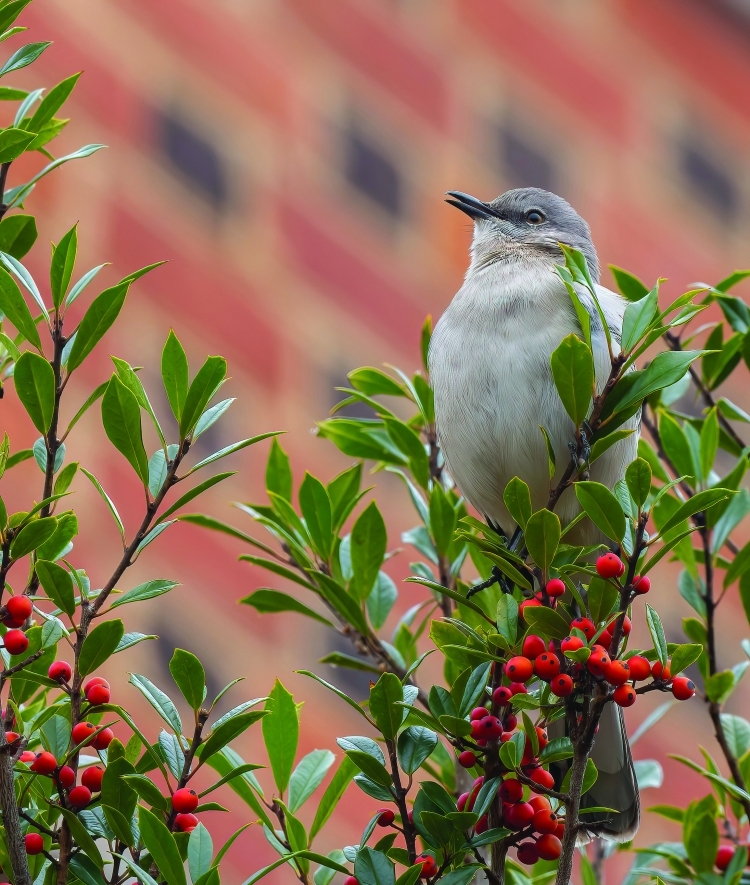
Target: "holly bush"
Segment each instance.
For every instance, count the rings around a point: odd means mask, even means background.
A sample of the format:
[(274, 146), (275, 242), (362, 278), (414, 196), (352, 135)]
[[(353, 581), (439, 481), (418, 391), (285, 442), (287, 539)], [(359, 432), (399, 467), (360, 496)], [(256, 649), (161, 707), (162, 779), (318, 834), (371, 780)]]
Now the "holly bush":
[[(482, 875), (491, 883), (569, 883), (577, 846), (618, 812), (595, 802), (598, 771), (591, 755), (601, 717), (655, 690), (694, 704), (695, 717), (708, 713), (716, 735), (719, 761), (701, 747), (702, 759), (674, 756), (706, 779), (706, 793), (684, 808), (657, 804), (652, 810), (681, 825), (682, 840), (638, 850), (628, 880), (735, 885), (746, 875), (750, 763), (750, 722), (723, 709), (750, 661), (722, 670), (717, 647), (717, 605), (737, 592), (750, 619), (750, 544), (739, 548), (732, 535), (750, 511), (750, 494), (741, 487), (750, 451), (736, 428), (750, 417), (716, 390), (750, 361), (750, 311), (730, 290), (750, 273), (739, 271), (714, 286), (698, 285), (661, 309), (658, 291), (617, 267), (611, 270), (627, 305), (620, 342), (610, 337), (585, 258), (563, 245), (558, 270), (581, 326), (551, 354), (550, 369), (574, 431), (570, 458), (559, 464), (548, 440), (549, 500), (535, 511), (526, 482), (516, 476), (503, 496), (518, 528), (510, 537), (472, 515), (442, 463), (428, 372), (429, 319), (422, 331), (422, 369), (413, 374), (368, 367), (352, 371), (340, 408), (355, 403), (369, 408), (370, 418), (330, 417), (317, 428), (350, 461), (347, 469), (326, 483), (308, 473), (296, 489), (288, 458), (273, 431), (241, 440), (194, 463), (192, 445), (232, 404), (214, 401), (228, 373), (224, 358), (210, 355), (191, 378), (186, 353), (174, 332), (168, 333), (161, 358), (161, 375), (172, 415), (160, 423), (136, 367), (113, 355), (113, 374), (81, 403), (68, 408), (67, 383), (116, 320), (131, 286), (158, 264), (135, 271), (89, 300), (90, 287), (104, 264), (74, 278), (78, 236), (75, 225), (53, 246), (48, 285), (39, 285), (21, 262), (36, 240), (36, 220), (23, 209), (37, 183), (63, 163), (93, 154), (98, 144), (55, 159), (51, 147), (68, 120), (56, 117), (78, 81), (75, 74), (45, 93), (0, 86), (0, 100), (19, 103), (12, 125), (0, 131), (0, 370), (40, 436), (30, 450), (13, 451), (7, 433), (0, 447), (0, 475), (33, 458), (44, 478), (28, 495), (28, 510), (10, 513), (0, 498), (0, 618), (4, 728), (0, 732), (0, 867), (15, 885), (156, 883), (218, 885), (224, 854), (245, 827), (258, 823), (279, 858), (265, 867), (249, 863), (247, 885), (282, 867), (305, 885), (328, 885), (338, 871), (350, 885), (466, 885)], [(336, 762), (330, 750), (315, 750), (297, 761), (300, 724), (297, 703), (281, 682), (216, 718), (215, 706), (235, 681), (209, 702), (202, 663), (186, 649), (176, 649), (169, 665), (188, 724), (169, 695), (143, 674), (129, 679), (162, 719), (159, 732), (139, 724), (96, 671), (111, 657), (155, 637), (127, 631), (119, 608), (169, 593), (176, 583), (159, 577), (128, 588), (127, 569), (178, 519), (227, 534), (248, 546), (240, 558), (288, 583), (288, 591), (260, 587), (242, 601), (262, 613), (294, 612), (328, 626), (351, 642), (350, 653), (331, 652), (321, 662), (371, 673), (370, 697), (362, 703), (320, 676), (303, 669), (361, 716), (362, 734), (337, 737), (342, 756), (311, 812), (304, 811)], [(183, 508), (232, 473), (190, 478), (233, 453), (270, 437), (266, 503), (237, 505), (269, 538)], [(128, 463), (145, 494), (141, 523), (128, 531), (98, 478), (70, 455), (77, 421), (92, 406), (100, 410), (104, 434)], [(365, 464), (398, 476), (417, 522), (399, 541), (415, 550), (409, 579), (424, 595), (386, 631), (400, 594), (385, 565), (394, 551), (371, 487), (362, 488)], [(104, 586), (92, 589), (83, 564), (70, 561), (79, 523), (66, 498), (79, 482), (93, 483), (123, 543)], [(352, 783), (383, 806), (365, 825), (359, 843), (318, 854), (312, 844)], [(684, 642), (668, 642), (657, 608), (645, 602), (653, 568), (664, 558), (681, 563), (679, 592), (691, 611), (683, 620)], [(589, 466), (611, 446), (633, 432), (636, 415), (644, 429), (637, 456), (613, 490), (589, 479)], [(212, 795), (224, 786), (246, 803), (249, 818), (217, 852), (200, 813), (222, 807)], [(268, 760), (246, 763), (230, 744), (259, 720)], [(591, 336), (605, 334), (610, 357), (609, 379), (599, 390), (595, 381)], [(8, 187), (12, 163), (30, 151), (49, 162), (27, 181)], [(589, 885), (616, 844), (594, 840), (594, 858), (581, 851), (581, 876)], [(0, 3), (0, 42), (26, 30), (13, 24), (30, 0)], [(31, 64), (50, 44), (33, 42), (18, 49), (0, 69), (0, 77)], [(631, 614), (642, 606), (651, 645), (631, 648)], [(580, 547), (571, 529), (589, 519), (607, 542)], [(554, 511), (562, 494), (578, 498), (580, 515), (564, 526)], [(442, 660), (443, 684), (425, 684), (422, 665), (432, 653)], [(642, 787), (660, 782), (659, 764), (648, 760), (637, 768)], [(199, 792), (190, 783), (204, 765), (216, 771), (217, 781)], [(274, 785), (264, 789), (254, 772), (267, 762)], [(634, 740), (667, 711), (669, 702), (649, 715)], [(159, 447), (148, 457), (143, 420)], [(720, 320), (696, 326), (709, 306)]]

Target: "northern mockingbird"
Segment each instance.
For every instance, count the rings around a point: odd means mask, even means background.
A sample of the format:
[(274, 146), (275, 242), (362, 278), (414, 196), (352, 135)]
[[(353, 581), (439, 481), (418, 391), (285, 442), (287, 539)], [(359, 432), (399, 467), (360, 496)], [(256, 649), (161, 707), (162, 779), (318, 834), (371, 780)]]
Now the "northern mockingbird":
[[(582, 333), (567, 290), (553, 268), (563, 262), (560, 242), (583, 252), (615, 345), (619, 340), (626, 301), (599, 284), (599, 263), (588, 225), (562, 197), (536, 188), (512, 189), (489, 203), (459, 192), (450, 192), (448, 201), (474, 220), (474, 234), (464, 283), (435, 327), (429, 351), (429, 373), (434, 392), (437, 433), (448, 469), (464, 497), (492, 524), (507, 534), (516, 527), (502, 500), (505, 486), (516, 475), (529, 485), (534, 511), (546, 506), (549, 490), (546, 444), (537, 425), (545, 427), (556, 455), (557, 481), (567, 465), (575, 429), (557, 393), (550, 368), (550, 355), (569, 333)], [(632, 837), (639, 822), (638, 790), (620, 708), (607, 704), (592, 756), (600, 775), (585, 804), (618, 809), (618, 815), (587, 815), (591, 831), (622, 842)], [(611, 447), (591, 465), (591, 478), (612, 488), (637, 454), (637, 432)], [(581, 299), (591, 314), (592, 343), (598, 390), (606, 383), (611, 365), (605, 336), (590, 296), (581, 290)], [(587, 544), (604, 540), (588, 519), (576, 526), (565, 540)], [(564, 526), (581, 510), (574, 492), (566, 491), (555, 508)], [(637, 429), (637, 417), (625, 426)]]

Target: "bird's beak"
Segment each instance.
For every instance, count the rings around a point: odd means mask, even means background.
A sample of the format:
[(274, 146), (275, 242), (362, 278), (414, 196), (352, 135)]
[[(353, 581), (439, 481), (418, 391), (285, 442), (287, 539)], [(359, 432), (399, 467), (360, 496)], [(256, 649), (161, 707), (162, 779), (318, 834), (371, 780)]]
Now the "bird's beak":
[(499, 217), (498, 213), (491, 207), (477, 198), (461, 192), (455, 191), (446, 193), (454, 199), (447, 199), (446, 202), (462, 211), (474, 220), (482, 219), (489, 220)]

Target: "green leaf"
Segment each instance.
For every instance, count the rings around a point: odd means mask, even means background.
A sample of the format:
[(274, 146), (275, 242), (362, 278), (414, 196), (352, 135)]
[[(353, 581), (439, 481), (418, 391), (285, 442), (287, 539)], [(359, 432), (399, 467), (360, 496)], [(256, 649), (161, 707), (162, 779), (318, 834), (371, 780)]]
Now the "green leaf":
[(139, 825), (142, 840), (168, 885), (187, 885), (183, 862), (174, 836), (160, 819), (153, 813), (140, 806), (138, 813)]
[(292, 696), (277, 678), (264, 709), (268, 711), (262, 722), (263, 737), (277, 788), (282, 794), (288, 786), (296, 754), (299, 736), (299, 721), (297, 707)]
[(385, 373), (377, 368), (363, 367), (350, 372), (347, 377), (353, 387), (368, 396), (387, 395), (401, 397), (408, 396), (405, 388)]
[[(131, 673), (128, 681), (138, 689), (162, 718), (173, 730), (177, 734), (182, 734), (182, 723), (174, 704), (168, 696), (143, 675)], [(104, 626), (111, 622), (105, 622)]]
[(271, 431), (233, 443), (206, 457), (192, 467), (186, 475), (189, 475), (204, 467), (240, 450), (264, 440), (268, 438), (277, 436), (282, 431)]
[(311, 842), (328, 820), (338, 804), (352, 779), (359, 769), (348, 756), (344, 756), (339, 766), (324, 793), (315, 814), (313, 822), (310, 828), (309, 837)]
[(197, 657), (189, 652), (182, 649), (176, 648), (169, 663), (170, 672), (174, 680), (190, 707), (196, 711), (202, 706), (205, 693), (205, 670)]
[(430, 469), (429, 458), (420, 436), (409, 426), (396, 418), (383, 415), (383, 421), (386, 429), (392, 441), (408, 460), (410, 470), (416, 481), (422, 488), (427, 489), (430, 481)]
[(522, 480), (516, 476), (512, 478), (505, 488), (503, 497), (505, 505), (514, 521), (525, 531), (527, 522), (530, 518), (532, 514), (532, 506), (530, 492), (528, 485)]
[(117, 450), (125, 456), (144, 484), (148, 486), (148, 459), (144, 446), (142, 436), (140, 407), (135, 396), (120, 380), (117, 375), (113, 375), (102, 400), (102, 420), (106, 434)]
[(724, 703), (728, 698), (734, 689), (736, 682), (734, 673), (730, 670), (725, 670), (713, 674), (705, 680), (705, 692), (708, 699), (713, 702), (720, 704)]
[(335, 686), (308, 670), (296, 670), (297, 673), (310, 677), (337, 695), (354, 709), (362, 716), (369, 721), (369, 717), (358, 703)]
[(48, 517), (33, 520), (21, 529), (10, 544), (10, 559), (18, 559), (32, 552), (43, 545), (55, 533), (57, 526), (57, 519), (53, 517)]
[(312, 570), (308, 571), (318, 584), (322, 596), (359, 632), (366, 635), (368, 630), (364, 615), (359, 606), (343, 587), (323, 572)]
[(750, 722), (739, 716), (721, 713), (721, 722), (725, 737), (731, 753), (735, 758), (739, 759), (745, 755), (750, 748)]
[(673, 528), (696, 513), (706, 510), (718, 503), (732, 496), (734, 492), (719, 488), (713, 488), (699, 492), (683, 504), (677, 510), (660, 528), (660, 535), (663, 536)]
[(150, 805), (162, 811), (168, 810), (169, 806), (167, 798), (163, 796), (161, 792), (151, 778), (138, 774), (123, 775), (123, 780), (145, 801)]
[(63, 556), (69, 548), (69, 543), (78, 531), (77, 517), (71, 510), (60, 515), (57, 519), (55, 531), (48, 539), (37, 548), (37, 558), (53, 561)]
[(457, 515), (450, 498), (439, 483), (435, 483), (431, 492), (429, 504), (430, 528), (435, 544), (440, 555), (446, 555), (452, 541), (457, 522)]
[(172, 411), (177, 421), (180, 421), (189, 386), (188, 361), (182, 346), (174, 331), (170, 330), (162, 352), (161, 369), (163, 382)]
[(629, 464), (626, 470), (625, 475), (626, 483), (629, 491), (639, 510), (642, 509), (651, 490), (652, 472), (650, 465), (645, 459), (639, 457)]
[(273, 439), (270, 450), (265, 475), (267, 490), (275, 493), (291, 503), (292, 499), (293, 483), (292, 472), (288, 455), (282, 448), (277, 439)]
[(59, 812), (67, 823), (76, 842), (89, 859), (94, 863), (99, 870), (103, 870), (104, 862), (100, 852), (94, 840), (88, 832), (81, 821), (73, 811), (60, 807)]
[(33, 63), (51, 43), (49, 42), (38, 42), (24, 45), (11, 56), (0, 69), (0, 77), (13, 71), (18, 70)]
[(714, 864), (719, 845), (719, 834), (715, 818), (716, 812), (716, 800), (710, 795), (700, 801), (690, 803), (686, 812), (684, 824), (683, 839), (689, 860), (697, 873), (708, 873), (714, 869)]
[(94, 300), (87, 310), (78, 328), (76, 336), (68, 358), (67, 366), (69, 372), (73, 372), (76, 368), (80, 366), (115, 321), (123, 306), (130, 286), (130, 281), (122, 281), (112, 287), (105, 290), (98, 296)]
[(679, 381), (687, 371), (691, 363), (702, 355), (702, 351), (663, 351), (658, 353), (646, 369), (627, 373), (617, 384), (608, 398), (603, 413), (603, 419), (617, 412), (623, 413), (636, 406), (650, 395)]
[(102, 802), (101, 807), (108, 825), (118, 838), (126, 845), (130, 847), (135, 847), (135, 842), (133, 833), (127, 818), (118, 810)]
[(557, 515), (546, 509), (542, 509), (533, 514), (529, 519), (526, 526), (524, 538), (528, 550), (537, 566), (545, 573), (553, 561), (559, 544), (561, 533), (560, 521)]
[(621, 294), (629, 301), (636, 302), (648, 295), (648, 288), (643, 284), (641, 280), (627, 271), (614, 265), (609, 265), (609, 268), (615, 280), (615, 282)]
[(29, 415), (34, 425), (39, 432), (46, 435), (51, 425), (55, 402), (55, 379), (53, 370), (49, 362), (41, 356), (30, 351), (26, 351), (15, 364), (13, 377), (19, 399)]
[(569, 737), (560, 737), (551, 739), (543, 749), (539, 757), (541, 763), (549, 763), (573, 757), (573, 747)]
[(556, 465), (554, 448), (552, 445), (548, 432), (542, 425), (538, 425), (544, 439), (547, 452), (548, 468), (548, 472), (550, 481), (554, 478), (556, 471)]
[(220, 356), (209, 356), (191, 383), (186, 396), (179, 422), (180, 438), (186, 438), (194, 428), (204, 410), (226, 377), (227, 364), (225, 359)]
[(708, 414), (704, 420), (700, 435), (700, 462), (702, 478), (707, 480), (712, 470), (719, 442), (719, 431), (718, 412), (715, 406)]
[(230, 715), (226, 714), (216, 723), (209, 737), (199, 749), (198, 754), (202, 761), (206, 760), (225, 748), (228, 744), (245, 731), (257, 721), (268, 718), (267, 712), (263, 710), (250, 711)]
[(355, 863), (354, 874), (360, 885), (395, 885), (395, 869), (393, 863), (386, 854), (372, 849), (367, 846), (358, 851)]
[(646, 621), (659, 661), (666, 667), (668, 656), (667, 644), (661, 620), (657, 612), (648, 604), (646, 604)]
[(398, 738), (398, 757), (400, 766), (406, 774), (411, 775), (415, 773), (426, 759), (431, 755), (438, 742), (437, 734), (429, 729), (422, 726), (411, 726), (403, 730)]
[[(593, 787), (598, 777), (598, 772), (596, 766), (590, 757), (587, 762), (582, 785), (581, 796)], [(572, 769), (569, 768), (563, 780), (560, 792), (567, 792), (569, 789)]]
[(188, 844), (188, 863), (191, 879), (194, 883), (211, 868), (213, 855), (213, 846), (210, 834), (203, 824), (199, 823), (190, 834)]
[(143, 583), (132, 589), (116, 599), (110, 606), (110, 610), (120, 606), (134, 602), (150, 599), (162, 595), (177, 586), (179, 582), (161, 579), (157, 579)]
[(259, 613), (274, 613), (290, 611), (302, 614), (329, 626), (333, 626), (332, 622), (290, 595), (271, 589), (260, 589), (240, 600), (241, 603), (249, 605), (256, 609)]
[(53, 302), (57, 309), (62, 304), (69, 286), (75, 264), (77, 251), (77, 225), (74, 225), (61, 239), (58, 245), (54, 248), (50, 270), (50, 279)]
[(703, 652), (703, 645), (697, 644), (681, 644), (672, 652), (670, 669), (673, 676), (676, 676), (697, 660)]
[(398, 597), (398, 592), (393, 581), (386, 573), (381, 571), (378, 575), (375, 584), (366, 601), (367, 612), (371, 623), (375, 630), (381, 629), (384, 624)]
[(73, 615), (76, 609), (75, 596), (72, 579), (68, 571), (55, 563), (44, 560), (38, 560), (35, 564), (35, 571), (46, 594), (55, 604), (59, 608), (69, 616)]
[(584, 510), (594, 524), (609, 538), (621, 542), (625, 533), (625, 517), (620, 504), (612, 492), (605, 486), (599, 483), (591, 481), (582, 481), (575, 484), (576, 497)]
[(511, 648), (515, 645), (517, 636), (518, 614), (519, 609), (518, 602), (509, 594), (501, 594), (497, 603), (497, 625), (499, 634), (505, 638)]
[(591, 577), (588, 589), (588, 604), (591, 617), (595, 623), (599, 623), (609, 616), (619, 595), (617, 588), (610, 581), (606, 581), (597, 576)]
[(624, 352), (630, 352), (645, 336), (651, 324), (658, 312), (658, 302), (659, 284), (657, 283), (652, 290), (642, 298), (628, 305), (625, 310), (623, 317), (621, 340), (621, 347)]
[(384, 673), (370, 691), (370, 711), (378, 727), (385, 738), (393, 740), (403, 721), (405, 710), (396, 704), (404, 700), (403, 686), (397, 676), (392, 673)]
[(335, 760), (335, 755), (328, 750), (315, 750), (303, 757), (290, 776), (288, 806), (292, 812), (296, 812), (312, 794), (322, 782), (327, 772)]
[(113, 654), (124, 634), (124, 626), (122, 621), (118, 619), (105, 621), (90, 631), (82, 646), (79, 661), (79, 667), (82, 677), (97, 669)]
[(533, 632), (541, 632), (550, 638), (563, 639), (570, 634), (570, 623), (558, 611), (542, 606), (525, 608), (524, 618)]
[(39, 334), (30, 311), (16, 283), (4, 267), (0, 266), (0, 309), (27, 341), (41, 351), (42, 347)]
[(307, 472), (299, 490), (299, 497), (300, 507), (309, 533), (316, 551), (325, 562), (330, 559), (333, 543), (333, 535), (331, 503), (324, 485), (315, 477)]
[(550, 363), (555, 386), (566, 411), (575, 425), (579, 427), (588, 414), (594, 383), (594, 371), (592, 354), (587, 345), (573, 333), (565, 338), (551, 355)]
[(351, 535), (351, 559), (354, 576), (353, 580), (357, 595), (362, 600), (367, 599), (373, 589), (386, 553), (387, 537), (385, 523), (374, 500), (360, 515), (354, 525)]

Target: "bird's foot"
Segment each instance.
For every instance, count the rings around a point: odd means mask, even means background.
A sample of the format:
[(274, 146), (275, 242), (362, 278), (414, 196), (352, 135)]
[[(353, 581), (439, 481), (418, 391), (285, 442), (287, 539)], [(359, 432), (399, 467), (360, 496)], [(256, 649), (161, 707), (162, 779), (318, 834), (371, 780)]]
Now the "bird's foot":
[(472, 586), (468, 591), (466, 597), (468, 599), (480, 592), (496, 584), (500, 584), (504, 592), (509, 592), (506, 588), (507, 582), (501, 571), (495, 566), (493, 566), (491, 575), (487, 579)]

